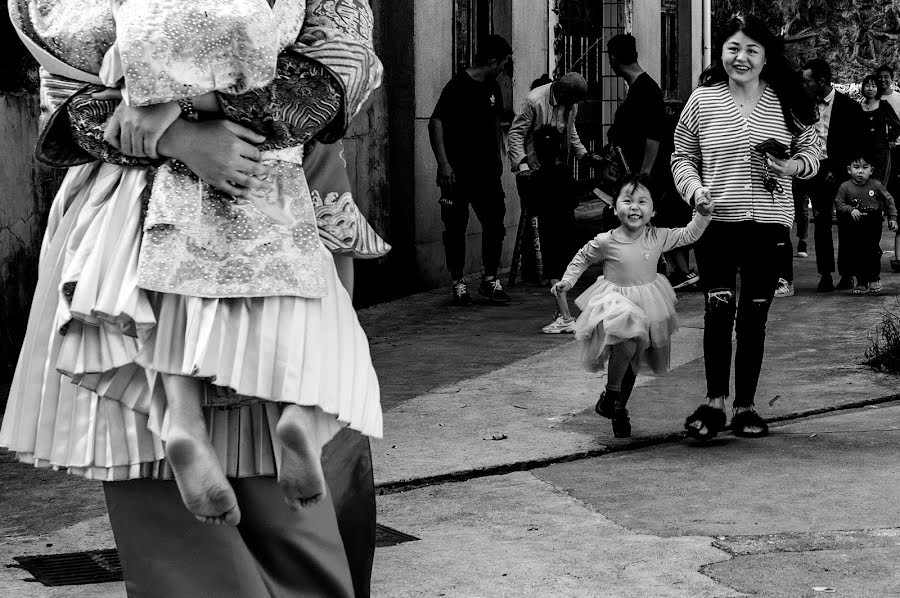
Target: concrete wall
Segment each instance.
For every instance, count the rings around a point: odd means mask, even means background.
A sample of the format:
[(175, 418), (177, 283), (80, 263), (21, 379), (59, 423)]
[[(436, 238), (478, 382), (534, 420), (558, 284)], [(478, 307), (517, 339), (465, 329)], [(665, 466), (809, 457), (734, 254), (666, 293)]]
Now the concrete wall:
[[(416, 280), (424, 289), (450, 285), (441, 238), (442, 227), (438, 202), (439, 190), (435, 184), (436, 164), (430, 147), (427, 129), (428, 121), (443, 87), (453, 75), (452, 51), (453, 43), (452, 35), (453, 3), (445, 0), (418, 1), (415, 5), (413, 44), (415, 104), (414, 131), (414, 251)], [(548, 6), (546, 0), (511, 0), (511, 4), (495, 9), (495, 30), (499, 33), (512, 32), (510, 41), (514, 51), (513, 107), (517, 107), (523, 99), (532, 80), (547, 70), (548, 43), (547, 24)], [(510, 262), (520, 212), (514, 178), (507, 168), (503, 178), (507, 208), (506, 221), (507, 233), (501, 267), (506, 269)], [(481, 226), (472, 213), (468, 230), (466, 264), (465, 272), (472, 275), (481, 271)], [(510, 23), (496, 22), (509, 17)]]
[(661, 5), (659, 0), (638, 0), (632, 3), (633, 11), (631, 22), (632, 26), (632, 34), (636, 39), (639, 61), (644, 70), (657, 82), (661, 80), (660, 21)]
[(33, 292), (37, 279), (38, 256), (49, 207), (64, 172), (47, 168), (32, 160), (32, 152), (36, 139), (39, 108), (37, 96), (28, 92), (0, 95), (0, 384), (11, 377), (25, 329)]

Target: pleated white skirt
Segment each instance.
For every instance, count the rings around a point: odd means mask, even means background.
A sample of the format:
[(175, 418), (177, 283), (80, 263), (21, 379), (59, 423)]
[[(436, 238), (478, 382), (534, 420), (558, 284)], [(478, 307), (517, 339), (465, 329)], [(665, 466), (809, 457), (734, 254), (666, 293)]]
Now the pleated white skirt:
[(228, 476), (275, 475), (281, 450), (273, 433), (283, 402), (316, 407), (319, 438), (331, 438), (343, 425), (380, 438), (382, 430), (379, 390), (366, 339), (345, 289), (339, 284), (330, 253), (322, 246), (329, 294), (323, 300), (288, 297), (205, 299), (144, 291), (136, 287), (140, 228), (140, 198), (147, 185), (147, 170), (94, 163), (70, 169), (52, 207), (40, 261), (40, 274), (26, 333), (0, 432), (0, 445), (16, 452), (21, 461), (108, 481), (148, 477), (171, 477), (162, 452), (167, 428), (166, 398), (159, 373), (185, 374), (203, 380), (201, 400), (212, 442)]

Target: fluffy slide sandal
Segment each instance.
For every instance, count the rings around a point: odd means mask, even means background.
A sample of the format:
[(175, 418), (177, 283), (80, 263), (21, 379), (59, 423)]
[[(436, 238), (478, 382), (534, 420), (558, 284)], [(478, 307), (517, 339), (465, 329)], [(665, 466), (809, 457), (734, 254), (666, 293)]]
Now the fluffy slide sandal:
[(710, 440), (714, 437), (725, 427), (726, 421), (726, 416), (723, 410), (716, 409), (707, 405), (700, 405), (685, 421), (684, 427), (688, 436), (694, 439), (702, 441)]
[[(737, 412), (733, 415), (730, 426), (732, 431), (736, 436), (748, 438), (758, 438), (767, 436), (769, 432), (767, 424), (755, 410)], [(750, 431), (751, 428), (756, 428), (756, 430)]]

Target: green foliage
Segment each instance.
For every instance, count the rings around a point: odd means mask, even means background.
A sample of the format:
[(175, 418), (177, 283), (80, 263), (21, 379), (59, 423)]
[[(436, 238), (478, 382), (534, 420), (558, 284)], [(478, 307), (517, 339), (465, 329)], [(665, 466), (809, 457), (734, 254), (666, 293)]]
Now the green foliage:
[(864, 364), (878, 371), (895, 374), (900, 374), (900, 299), (895, 299), (894, 305), (885, 309), (881, 323), (877, 326), (874, 334), (870, 335), (870, 347), (866, 350)]

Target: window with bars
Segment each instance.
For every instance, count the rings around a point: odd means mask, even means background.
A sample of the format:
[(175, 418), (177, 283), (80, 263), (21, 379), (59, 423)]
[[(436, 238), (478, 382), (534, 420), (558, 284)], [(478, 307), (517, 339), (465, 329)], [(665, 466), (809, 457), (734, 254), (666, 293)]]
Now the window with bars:
[[(453, 21), (453, 75), (473, 64), (480, 40), (491, 34), (499, 34), (509, 41), (509, 33), (503, 34), (511, 25), (509, 18), (512, 8), (511, 0), (454, 0)], [(512, 74), (513, 62), (507, 64), (507, 72), (501, 74), (497, 80), (502, 96), (505, 113), (502, 123), (507, 127), (512, 120), (513, 106)]]
[(666, 100), (677, 99), (679, 96), (679, 34), (678, 23), (679, 11), (678, 0), (661, 0), (661, 20), (660, 24), (661, 38), (660, 42), (661, 54), (661, 77), (660, 86)]
[[(558, 24), (555, 31), (554, 50), (556, 58), (555, 78), (567, 72), (574, 71), (582, 75), (588, 83), (588, 99), (579, 106), (577, 127), (580, 138), (586, 147), (592, 151), (605, 145), (608, 131), (613, 121), (616, 110), (625, 99), (626, 93), (624, 81), (616, 76), (609, 65), (605, 44), (612, 36), (625, 31), (625, 0), (560, 0), (558, 4)], [(593, 172), (580, 172), (582, 165), (575, 163), (572, 168), (577, 179), (593, 176)]]

